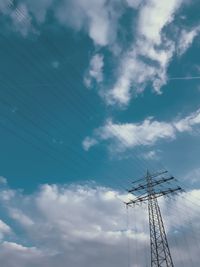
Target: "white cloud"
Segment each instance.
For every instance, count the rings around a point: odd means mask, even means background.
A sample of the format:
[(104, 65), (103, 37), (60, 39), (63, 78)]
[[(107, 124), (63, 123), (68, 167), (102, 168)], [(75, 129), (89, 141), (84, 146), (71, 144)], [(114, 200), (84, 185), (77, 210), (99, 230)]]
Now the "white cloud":
[(129, 123), (121, 124), (116, 124), (111, 121), (108, 121), (105, 126), (99, 129), (98, 135), (99, 135), (101, 139), (105, 140), (114, 138), (123, 147), (127, 148), (136, 146), (140, 144), (141, 145), (150, 145), (154, 144), (157, 140), (162, 139), (171, 139), (175, 138), (175, 132), (174, 128), (171, 124), (163, 122), (154, 121), (153, 119), (149, 118), (148, 118), (140, 124)]
[(160, 45), (161, 41), (161, 37), (163, 27), (170, 23), (173, 19), (175, 13), (180, 6), (182, 1), (183, 0), (171, 0), (167, 1), (149, 0), (143, 7), (140, 12), (139, 21), (139, 35), (145, 37), (146, 41), (152, 44), (153, 45)]
[(140, 4), (142, 4), (142, 0), (126, 0), (127, 5), (130, 7), (134, 8), (134, 9), (139, 7)]
[[(16, 6), (10, 5), (8, 0), (4, 0), (1, 4), (4, 15), (10, 16), (13, 28), (26, 37), (29, 32), (39, 33), (41, 24), (46, 22), (48, 12), (51, 12), (58, 24), (73, 28), (76, 31), (85, 31), (97, 46), (105, 46), (119, 58), (119, 66), (115, 67), (118, 71), (114, 69), (116, 80), (109, 90), (104, 88), (101, 94), (109, 104), (117, 104), (124, 106), (128, 104), (131, 98), (142, 92), (148, 85), (152, 85), (153, 90), (158, 93), (161, 93), (161, 87), (167, 83), (167, 70), (176, 50), (181, 55), (188, 49), (192, 42), (198, 31), (198, 27), (187, 31), (183, 29), (176, 39), (181, 39), (178, 43), (165, 34), (166, 27), (173, 22), (174, 17), (184, 1), (180, 0), (171, 0), (167, 1), (151, 0), (147, 1), (135, 0), (123, 0), (117, 1), (95, 0), (91, 2), (90, 0), (64, 0), (57, 3), (53, 0), (34, 1), (28, 0), (25, 1), (21, 0), (17, 2)], [(122, 49), (122, 42), (118, 35), (122, 28), (119, 20), (126, 11), (127, 6), (136, 9), (137, 14), (136, 18), (137, 20), (133, 27), (134, 39), (131, 47)], [(92, 58), (89, 71), (85, 78), (85, 84), (90, 88), (92, 81), (102, 82), (103, 57), (97, 54)]]
[(114, 8), (117, 4), (115, 1), (97, 0), (91, 2), (90, 0), (79, 0), (75, 1), (69, 0), (63, 2), (64, 4), (58, 6), (55, 11), (55, 15), (58, 20), (61, 23), (67, 26), (71, 26), (75, 29), (80, 30), (82, 29), (87, 31), (89, 36), (94, 42), (95, 44), (103, 46), (107, 45), (111, 43), (115, 40), (117, 27), (117, 21), (120, 13), (121, 13), (120, 9)]
[(32, 23), (32, 18), (29, 12), (29, 10), (27, 6), (22, 2), (23, 3), (19, 3), (16, 9), (15, 9), (10, 12), (10, 16), (12, 20), (13, 27), (14, 27), (16, 31), (20, 32), (24, 37), (27, 36), (30, 32), (34, 32), (35, 31), (33, 26)]
[[(97, 143), (101, 140), (101, 141), (110, 140), (114, 142), (114, 146), (115, 151), (117, 150), (122, 151), (128, 148), (133, 148), (136, 146), (149, 146), (153, 145), (160, 140), (165, 139), (170, 140), (175, 139), (178, 132), (191, 132), (193, 129), (193, 127), (200, 124), (200, 110), (197, 111), (182, 119), (176, 120), (169, 122), (161, 122), (157, 121), (152, 118), (146, 118), (143, 122), (139, 123), (115, 123), (111, 120), (108, 120), (105, 125), (99, 128), (94, 131), (94, 137), (90, 137), (93, 141), (93, 145), (95, 145), (95, 139)], [(86, 141), (91, 139), (88, 136), (85, 140)], [(87, 150), (90, 148), (89, 145)]]
[(145, 159), (150, 160), (158, 160), (159, 158), (158, 151), (152, 150), (150, 151), (149, 151), (145, 153), (144, 152), (141, 156)]
[(193, 126), (200, 124), (200, 109), (199, 109), (195, 112), (194, 112), (188, 116), (182, 119), (181, 119), (174, 124), (176, 128), (179, 132), (191, 131)]
[(15, 197), (15, 192), (12, 190), (6, 189), (2, 189), (4, 190), (1, 190), (0, 200), (1, 199), (4, 201), (9, 201)]
[(90, 59), (89, 69), (87, 73), (84, 78), (84, 80), (86, 87), (90, 88), (93, 82), (99, 83), (103, 81), (103, 75), (104, 59), (103, 55), (97, 54), (96, 54)]
[[(139, 15), (136, 29), (134, 29), (135, 35), (134, 41), (132, 46), (129, 50), (125, 52), (120, 61), (117, 73), (117, 79), (112, 88), (104, 92), (104, 96), (108, 104), (117, 104), (120, 106), (125, 106), (130, 102), (131, 98), (136, 96), (143, 91), (149, 85), (151, 85), (154, 91), (159, 94), (161, 93), (161, 89), (168, 81), (167, 72), (168, 67), (176, 51), (177, 51), (179, 55), (183, 55), (190, 47), (194, 39), (199, 34), (199, 26), (189, 30), (184, 29), (177, 31), (175, 40), (172, 33), (170, 38), (170, 35), (165, 33), (165, 29), (172, 23), (177, 12), (184, 2), (185, 1), (179, 0), (162, 1), (156, 0), (150, 0), (140, 5), (139, 11)], [(176, 25), (177, 29), (181, 26)]]
[(110, 91), (105, 93), (108, 103), (116, 103), (120, 105), (127, 105), (131, 98), (132, 94), (137, 94), (142, 92), (145, 88), (147, 84), (151, 82), (155, 91), (159, 94), (161, 88), (167, 81), (167, 68), (171, 60), (175, 50), (175, 43), (164, 35), (162, 30), (172, 21), (176, 11), (177, 11), (180, 6), (182, 1), (176, 0), (165, 1), (151, 0), (142, 5), (139, 12), (138, 25), (136, 32), (136, 42), (134, 42), (132, 47), (129, 52), (122, 57), (121, 64), (118, 71), (118, 78), (114, 86)]
[(132, 49), (122, 58), (118, 72), (119, 77), (111, 90), (105, 91), (104, 95), (106, 99), (109, 104), (117, 104), (121, 106), (126, 106), (129, 102), (131, 100), (132, 96), (136, 96), (144, 91), (144, 90), (149, 83), (153, 83), (153, 88), (157, 93), (161, 93), (160, 89), (167, 81), (167, 67), (172, 57), (174, 49), (174, 46), (172, 42), (166, 41), (164, 45), (160, 48), (156, 49), (150, 42), (146, 42), (142, 39), (138, 39), (136, 44), (134, 44)]
[(15, 30), (20, 32), (24, 36), (31, 32), (37, 32), (36, 28), (46, 22), (47, 14), (50, 11), (59, 23), (67, 27), (71, 27), (75, 30), (82, 30), (86, 32), (96, 45), (104, 46), (113, 43), (116, 37), (118, 27), (117, 22), (122, 12), (121, 5), (121, 1), (117, 3), (115, 1), (97, 0), (91, 2), (90, 0), (65, 0), (58, 2), (51, 0), (37, 0), (33, 1), (29, 0), (20, 0), (15, 3), (10, 0), (3, 0), (0, 4), (0, 8), (4, 15), (9, 16), (12, 20), (12, 26)]
[(0, 242), (5, 236), (6, 235), (11, 234), (12, 230), (11, 230), (10, 226), (9, 226), (4, 222), (1, 220), (0, 221)]
[(13, 242), (4, 241), (0, 246), (0, 251), (1, 249), (0, 255), (0, 259), (2, 266), (11, 267), (19, 266), (24, 267), (31, 266), (29, 267), (38, 266), (43, 266), (39, 264), (42, 260), (42, 258), (44, 263), (44, 261), (42, 253), (36, 248), (34, 247), (27, 247), (17, 243)]
[(13, 242), (6, 242), (6, 240), (3, 244), (4, 247), (7, 248), (11, 249), (11, 250), (26, 251), (28, 250), (28, 248)]
[[(139, 206), (129, 210), (130, 228), (127, 228), (127, 211), (122, 201), (129, 199), (132, 195), (104, 187), (77, 186), (51, 185), (44, 185), (36, 192), (26, 196), (19, 192), (15, 194), (15, 199), (8, 202), (1, 201), (5, 212), (14, 209), (30, 218), (35, 223), (31, 225), (21, 225), (20, 232), (20, 236), (16, 234), (17, 241), (11, 240), (7, 241), (5, 237), (1, 242), (0, 247), (0, 259), (2, 266), (10, 267), (21, 266), (44, 266), (52, 267), (55, 266), (63, 267), (67, 265), (76, 267), (85, 266), (92, 267), (94, 262), (96, 267), (105, 266), (118, 267), (125, 263), (127, 259), (127, 237), (132, 244), (137, 244), (138, 253), (137, 258), (131, 258), (131, 263), (135, 262), (136, 265), (141, 267), (145, 264), (143, 255), (149, 247), (149, 237), (147, 208)], [(163, 200), (161, 204), (168, 234), (179, 230), (190, 225), (187, 221), (186, 213), (180, 213), (184, 205), (185, 210), (190, 209), (191, 214), (190, 218), (194, 223), (195, 232), (199, 231), (199, 224), (194, 222), (199, 222), (199, 213), (193, 205), (191, 201), (197, 201), (200, 193), (198, 189), (182, 195), (173, 201), (173, 205), (169, 205)], [(180, 254), (175, 251), (176, 247), (172, 246), (173, 256), (177, 267), (183, 266), (178, 261)], [(9, 233), (9, 228), (0, 222), (0, 228)], [(187, 246), (180, 246), (180, 252), (186, 254)], [(194, 261), (198, 260), (198, 253), (193, 249), (193, 257)], [(189, 238), (191, 238), (191, 231), (183, 233)], [(190, 259), (190, 255), (186, 255), (186, 264)], [(180, 216), (181, 220), (177, 220), (177, 211)], [(169, 214), (170, 209), (175, 212)], [(132, 251), (135, 251), (136, 247), (134, 246)]]
[(17, 221), (24, 226), (32, 226), (34, 224), (32, 220), (26, 215), (21, 212), (22, 211), (14, 208), (12, 208), (9, 210), (9, 214), (11, 218)]
[(17, 1), (9, 0), (2, 0), (0, 4), (0, 8), (3, 13), (4, 14), (10, 16), (12, 20), (12, 26), (23, 35), (25, 36), (29, 33), (33, 31), (36, 32), (33, 25), (33, 17), (34, 19), (39, 24), (43, 23), (46, 19), (46, 15), (48, 11), (52, 7), (54, 0), (37, 0), (33, 1), (29, 0), (20, 0), (16, 2)]
[[(27, 217), (31, 215), (31, 219), (35, 223), (32, 225), (21, 225), (21, 229), (24, 229), (23, 240), (26, 236), (26, 243), (37, 244), (37, 246), (28, 247), (23, 245), (18, 241), (17, 243), (4, 241), (1, 246), (0, 253), (0, 260), (7, 266), (12, 267), (16, 264), (22, 266), (33, 264), (33, 266), (65, 266), (66, 262), (71, 266), (93, 266), (94, 260), (97, 266), (115, 266), (124, 262), (119, 255), (125, 255), (126, 239), (128, 234), (133, 241), (137, 239), (138, 245), (144, 246), (148, 241), (148, 235), (140, 230), (136, 233), (126, 230), (126, 221), (124, 217), (126, 213), (125, 207), (122, 201), (125, 197), (122, 193), (106, 188), (100, 187), (92, 188), (89, 186), (71, 186), (43, 185), (37, 193), (28, 196), (16, 195), (15, 201), (6, 202), (6, 206), (9, 214), (11, 209), (18, 210)], [(18, 222), (20, 218), (12, 218)], [(104, 249), (108, 252), (105, 254)], [(10, 257), (6, 257), (9, 253)], [(102, 260), (102, 254), (104, 259)]]
[(0, 231), (4, 233), (10, 233), (11, 231), (10, 227), (1, 220), (0, 221)]
[(200, 27), (195, 27), (195, 28), (189, 31), (186, 31), (184, 28), (181, 32), (181, 34), (179, 38), (177, 49), (178, 54), (180, 55), (184, 54), (191, 45), (192, 45), (193, 41), (198, 34), (199, 34), (200, 28)]
[(84, 150), (88, 151), (91, 147), (97, 144), (97, 140), (93, 138), (87, 137), (86, 137), (83, 142), (82, 144), (84, 149)]
[(131, 50), (123, 59), (119, 70), (119, 77), (116, 83), (113, 88), (109, 91), (104, 93), (107, 101), (109, 104), (113, 104), (117, 103), (121, 105), (126, 105), (129, 101), (131, 98), (131, 93), (132, 95), (131, 89), (132, 85), (136, 89), (134, 90), (135, 94), (139, 93), (143, 90), (146, 85), (147, 80), (151, 79), (155, 74), (155, 69), (152, 67), (145, 64), (140, 60), (137, 58), (137, 54), (134, 48), (132, 52)]
[[(173, 213), (171, 213), (167, 216), (170, 216), (170, 220), (167, 220), (167, 225), (166, 225), (169, 229), (174, 227), (178, 229), (181, 225), (185, 224), (185, 228), (189, 226), (185, 223), (187, 222), (189, 218), (187, 218), (185, 213), (184, 212), (184, 207), (188, 212), (188, 217), (192, 217), (192, 225), (196, 225), (197, 227), (197, 234), (200, 230), (198, 221), (199, 215), (199, 211), (200, 191), (195, 189), (188, 192), (184, 193), (183, 193), (177, 198), (174, 204), (175, 209), (181, 211), (179, 215), (179, 217), (177, 220), (177, 214)], [(166, 210), (167, 208), (167, 204), (166, 207), (164, 202), (163, 204), (164, 208), (164, 212), (168, 213), (167, 212)], [(172, 198), (170, 201), (169, 199), (169, 205), (172, 204), (173, 200)]]

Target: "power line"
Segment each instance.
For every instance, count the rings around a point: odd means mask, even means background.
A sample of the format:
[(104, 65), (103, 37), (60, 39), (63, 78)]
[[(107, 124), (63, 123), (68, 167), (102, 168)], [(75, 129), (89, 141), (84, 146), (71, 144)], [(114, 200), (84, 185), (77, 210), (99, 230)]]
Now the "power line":
[(168, 79), (171, 80), (199, 80), (200, 78), (200, 76), (187, 76), (189, 77), (186, 76), (184, 77), (172, 77)]

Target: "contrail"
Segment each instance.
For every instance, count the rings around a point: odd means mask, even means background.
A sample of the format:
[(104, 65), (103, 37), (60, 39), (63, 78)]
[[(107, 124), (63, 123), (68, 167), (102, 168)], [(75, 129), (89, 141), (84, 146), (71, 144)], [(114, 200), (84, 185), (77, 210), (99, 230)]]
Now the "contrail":
[(168, 79), (170, 80), (193, 80), (200, 79), (200, 76), (194, 76), (192, 77), (174, 77)]

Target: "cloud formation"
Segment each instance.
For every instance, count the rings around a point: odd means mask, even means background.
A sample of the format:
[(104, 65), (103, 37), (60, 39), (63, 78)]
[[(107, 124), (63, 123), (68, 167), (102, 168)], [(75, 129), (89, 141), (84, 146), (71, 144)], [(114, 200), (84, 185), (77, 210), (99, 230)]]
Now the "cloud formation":
[(83, 145), (84, 150), (88, 151), (91, 147), (97, 144), (99, 142), (94, 138), (86, 137), (83, 141), (82, 145)]
[(191, 45), (193, 42), (196, 36), (198, 35), (200, 31), (200, 27), (199, 26), (194, 28), (189, 31), (188, 31), (184, 29), (181, 32), (181, 34), (178, 42), (177, 51), (179, 55), (180, 55), (184, 54)]
[[(41, 27), (47, 20), (49, 12), (52, 15), (56, 23), (65, 27), (71, 28), (76, 31), (84, 31), (93, 42), (95, 47), (99, 48), (103, 47), (112, 52), (115, 59), (118, 58), (118, 62), (113, 71), (115, 74), (114, 83), (110, 86), (100, 90), (100, 94), (105, 99), (108, 104), (116, 104), (120, 106), (126, 106), (132, 98), (143, 92), (148, 85), (151, 85), (153, 89), (156, 93), (161, 93), (161, 87), (167, 83), (167, 70), (170, 63), (177, 52), (179, 56), (185, 53), (192, 43), (194, 39), (199, 33), (199, 26), (190, 27), (186, 28), (181, 25), (176, 25), (174, 19), (178, 12), (185, 2), (181, 0), (172, 0), (166, 1), (152, 0), (148, 1), (134, 0), (124, 0), (116, 1), (96, 0), (91, 2), (90, 0), (65, 0), (61, 1), (49, 0), (37, 0), (33, 1), (29, 0), (20, 0), (16, 3), (9, 0), (3, 0), (0, 5), (1, 12), (10, 19), (11, 28), (25, 36), (30, 33), (39, 34)], [(85, 84), (88, 88), (93, 81), (102, 82), (103, 55), (97, 54), (90, 59), (88, 74), (84, 78)], [(123, 45), (119, 33), (122, 29), (121, 20), (128, 9), (134, 9), (132, 20), (137, 22), (132, 24), (132, 33), (134, 37), (131, 45)], [(176, 34), (176, 38), (174, 38), (175, 33), (169, 34), (166, 29), (173, 23)]]
[[(9, 267), (22, 266), (52, 267), (56, 265), (60, 267), (68, 265), (76, 267), (91, 266), (106, 266), (121, 266), (127, 263), (127, 237), (132, 245), (131, 254), (131, 263), (141, 267), (146, 264), (145, 260), (150, 260), (143, 257), (149, 250), (149, 236), (147, 211), (145, 207), (136, 207), (129, 211), (129, 220), (131, 223), (129, 227), (127, 225), (127, 211), (122, 201), (132, 197), (125, 193), (108, 188), (91, 185), (82, 186), (74, 185), (50, 185), (46, 184), (41, 186), (39, 190), (31, 194), (24, 194), (20, 191), (13, 190), (5, 186), (0, 189), (0, 196), (1, 204), (13, 227), (12, 229), (4, 222), (0, 221), (0, 230), (3, 234), (0, 241), (0, 260), (3, 266)], [(184, 227), (189, 226), (185, 212), (181, 213), (184, 204), (185, 209), (190, 209), (190, 219), (199, 220), (199, 214), (192, 205), (192, 201), (197, 201), (197, 196), (199, 196), (199, 190), (193, 190), (193, 191), (180, 195), (172, 205), (163, 200), (161, 204), (168, 234), (175, 262), (178, 267), (183, 266), (179, 262), (180, 255), (186, 255), (185, 263), (190, 261), (190, 254), (186, 254), (187, 245), (179, 247), (179, 253), (177, 252), (171, 234), (175, 231), (181, 230), (184, 222)], [(21, 218), (16, 216), (11, 216), (10, 210), (14, 210), (21, 214)], [(195, 249), (192, 253), (194, 261), (198, 260), (198, 254)], [(185, 232), (187, 239), (193, 238), (191, 232)], [(25, 223), (23, 218), (29, 218), (33, 223)], [(198, 223), (193, 225), (195, 231), (199, 231)], [(179, 211), (181, 220), (177, 220), (177, 211)], [(20, 229), (20, 236), (18, 236), (18, 229)], [(10, 196), (5, 198), (6, 193)], [(11, 190), (13, 194), (8, 194)], [(173, 210), (169, 208), (173, 206)], [(172, 213), (168, 213), (170, 209)]]
[[(146, 118), (143, 122), (139, 123), (115, 123), (111, 120), (107, 120), (104, 126), (94, 130), (94, 137), (87, 137), (83, 142), (83, 147), (87, 150), (94, 145), (101, 141), (111, 140), (111, 145), (115, 144), (114, 145), (115, 150), (122, 151), (129, 148), (133, 148), (137, 146), (149, 146), (153, 145), (160, 140), (172, 140), (176, 138), (177, 133), (187, 132), (191, 132), (195, 126), (200, 124), (200, 110), (197, 111), (181, 119), (168, 122), (164, 122), (158, 121), (153, 118)], [(84, 145), (86, 141), (90, 144), (86, 149)]]
[(103, 75), (104, 59), (103, 55), (99, 54), (95, 54), (90, 60), (89, 69), (84, 78), (84, 82), (87, 88), (89, 88), (91, 87), (93, 82), (99, 83), (103, 81)]
[(39, 26), (46, 21), (48, 13), (51, 12), (56, 20), (60, 24), (78, 31), (82, 30), (86, 32), (96, 45), (104, 46), (114, 42), (117, 31), (117, 21), (121, 13), (121, 7), (122, 5), (121, 0), (118, 5), (116, 1), (96, 0), (92, 2), (88, 0), (66, 0), (58, 2), (54, 0), (37, 0), (33, 1), (29, 0), (21, 0), (16, 3), (10, 0), (4, 0), (0, 5), (0, 9), (3, 14), (11, 18), (11, 26), (13, 27), (23, 35), (27, 36), (30, 32), (39, 30)]
[[(117, 80), (113, 87), (106, 95), (107, 102), (112, 104), (127, 105), (131, 99), (132, 95), (136, 95), (142, 92), (150, 82), (153, 86), (153, 90), (159, 93), (162, 86), (166, 84), (167, 80), (167, 69), (170, 62), (175, 51), (175, 42), (166, 35), (163, 31), (164, 27), (165, 27), (172, 22), (176, 12), (180, 8), (182, 1), (180, 0), (161, 1), (155, 0), (150, 0), (141, 6), (138, 19), (135, 41), (129, 51), (125, 53), (120, 63)], [(185, 51), (189, 46), (189, 42), (187, 48), (185, 45)]]

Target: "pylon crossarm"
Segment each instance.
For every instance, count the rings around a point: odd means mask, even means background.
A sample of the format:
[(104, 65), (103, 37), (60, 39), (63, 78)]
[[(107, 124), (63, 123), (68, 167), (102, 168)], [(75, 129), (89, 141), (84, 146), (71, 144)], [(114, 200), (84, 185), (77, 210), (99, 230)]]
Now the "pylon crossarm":
[[(138, 185), (140, 186), (134, 187), (131, 189), (127, 191), (130, 193), (137, 191), (143, 190), (148, 188), (148, 184), (146, 183), (142, 184)], [(152, 186), (160, 185), (160, 184), (170, 181), (174, 179), (174, 177), (170, 177), (168, 178), (163, 178), (160, 180), (156, 180), (152, 182)]]
[(147, 194), (143, 196), (140, 196), (133, 200), (131, 200), (128, 202), (126, 202), (126, 205), (128, 205), (140, 203), (147, 201), (152, 198), (154, 199), (159, 197), (174, 193), (178, 191), (179, 191), (183, 190), (179, 187), (175, 187), (177, 188), (170, 188), (166, 190), (162, 191), (154, 192), (153, 196), (152, 194)]
[(146, 178), (141, 181), (141, 179), (133, 182), (133, 184), (138, 183), (127, 192), (133, 194), (134, 198), (126, 203), (127, 207), (133, 205), (139, 204), (144, 202), (148, 204), (149, 226), (150, 230), (150, 237), (151, 259), (151, 267), (174, 267), (168, 243), (163, 221), (160, 209), (157, 198), (170, 194), (174, 194), (184, 190), (179, 187), (174, 187), (169, 188), (166, 183), (176, 178), (172, 177), (167, 177), (162, 174), (167, 173), (167, 171), (159, 172), (152, 174), (147, 170)]

